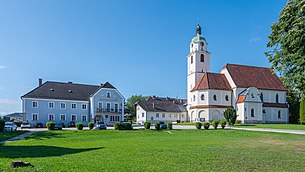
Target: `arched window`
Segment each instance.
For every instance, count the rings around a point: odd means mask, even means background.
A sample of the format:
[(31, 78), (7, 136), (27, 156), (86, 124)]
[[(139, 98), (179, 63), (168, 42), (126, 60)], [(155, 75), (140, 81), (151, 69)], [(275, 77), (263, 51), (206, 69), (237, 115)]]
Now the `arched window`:
[(193, 95), (193, 101), (195, 101), (196, 97), (197, 96)]
[(193, 56), (191, 56), (191, 65), (193, 62)]
[(191, 44), (191, 47), (193, 47), (193, 44)]
[(110, 92), (107, 92), (107, 98), (110, 98), (111, 96)]
[(216, 102), (217, 99), (217, 96), (215, 95), (214, 94), (213, 98)]
[(254, 110), (255, 109), (251, 109), (251, 117), (255, 117)]
[(279, 96), (280, 95), (276, 94), (276, 103), (279, 103)]
[(281, 118), (281, 111), (278, 111), (278, 118)]
[(202, 53), (200, 57), (200, 62), (204, 62), (204, 55)]
[(199, 43), (201, 44), (199, 45), (204, 46), (204, 43), (202, 42)]
[(205, 97), (203, 93), (201, 96), (201, 100), (205, 100)]
[(261, 93), (260, 96), (262, 103), (263, 101), (263, 93)]
[(227, 101), (229, 101), (229, 98), (227, 94), (225, 97), (226, 102)]

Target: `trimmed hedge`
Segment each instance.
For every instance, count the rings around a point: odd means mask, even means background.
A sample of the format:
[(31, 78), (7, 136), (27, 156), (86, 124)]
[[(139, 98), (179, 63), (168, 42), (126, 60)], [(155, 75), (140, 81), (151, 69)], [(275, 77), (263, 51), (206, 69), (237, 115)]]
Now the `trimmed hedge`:
[(204, 124), (203, 122), (204, 129), (207, 129), (208, 131), (210, 124), (211, 123), (206, 122)]
[(94, 127), (94, 123), (93, 122), (89, 122), (88, 125), (88, 126), (91, 131)]
[(219, 122), (218, 120), (215, 120), (210, 123), (213, 125), (214, 129), (217, 129)]
[(0, 120), (0, 132), (4, 131), (5, 125), (5, 120), (1, 119)]
[(170, 130), (174, 129), (173, 128), (173, 124), (172, 123), (168, 123), (167, 125), (167, 129)]
[(219, 123), (220, 124), (222, 129), (224, 129), (227, 123), (225, 120), (220, 120)]
[(49, 130), (55, 130), (55, 122), (48, 122), (47, 121), (46, 126), (48, 129)]
[(146, 129), (150, 129), (151, 125), (151, 123), (147, 121), (144, 123), (144, 128)]
[(77, 124), (76, 122), (76, 126), (77, 130), (83, 130), (83, 129), (84, 126), (82, 122), (78, 122)]
[(202, 125), (202, 123), (200, 122), (196, 122), (195, 125), (197, 129), (201, 129)]
[(156, 130), (160, 130), (160, 122), (156, 122), (155, 124), (155, 128)]
[(117, 130), (132, 130), (133, 128), (132, 129), (132, 124), (127, 122), (121, 123), (123, 122), (117, 122), (114, 124), (114, 128)]

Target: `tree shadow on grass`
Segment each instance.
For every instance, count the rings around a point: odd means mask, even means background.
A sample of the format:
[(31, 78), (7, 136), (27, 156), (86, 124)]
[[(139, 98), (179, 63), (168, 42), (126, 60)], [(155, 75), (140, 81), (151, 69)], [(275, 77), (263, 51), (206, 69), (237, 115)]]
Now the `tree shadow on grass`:
[(36, 146), (4, 146), (2, 145), (4, 144), (0, 145), (0, 158), (29, 158), (42, 157), (59, 156), (84, 152), (89, 151), (101, 149), (103, 149), (106, 147), (88, 148), (82, 148), (78, 149), (61, 147), (51, 146), (46, 146), (42, 145)]

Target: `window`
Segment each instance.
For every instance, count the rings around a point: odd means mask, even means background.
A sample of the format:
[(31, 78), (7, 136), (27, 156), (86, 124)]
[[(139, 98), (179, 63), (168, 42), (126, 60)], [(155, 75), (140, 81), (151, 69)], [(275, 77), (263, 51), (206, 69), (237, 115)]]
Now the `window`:
[(71, 121), (76, 121), (77, 120), (77, 116), (75, 115), (71, 115)]
[(202, 42), (199, 43), (201, 44), (199, 45), (204, 46), (204, 43)]
[(191, 56), (191, 65), (193, 62), (193, 56)]
[(254, 98), (255, 98), (254, 94), (252, 92), (251, 97)]
[(55, 115), (53, 114), (49, 114), (48, 117), (49, 122), (50, 121), (54, 121), (55, 119)]
[(72, 109), (76, 109), (77, 107), (76, 103), (72, 103), (71, 106)]
[(108, 119), (109, 116), (108, 115), (104, 115), (106, 116), (104, 117)]
[(170, 117), (168, 118), (171, 118), (171, 114), (167, 115)]
[(118, 112), (118, 104), (115, 104), (115, 112)]
[(195, 101), (196, 97), (197, 96), (193, 95), (193, 101)]
[(110, 111), (110, 103), (107, 103), (106, 111), (107, 110), (109, 113)]
[(263, 102), (263, 93), (261, 93), (260, 96), (261, 101)]
[(155, 120), (154, 119), (154, 117), (151, 117), (151, 121)]
[(215, 95), (214, 94), (213, 98), (216, 102), (217, 100), (217, 96)]
[(177, 118), (177, 114), (174, 114), (174, 118)]
[(162, 118), (165, 118), (165, 114), (162, 114)]
[(87, 105), (86, 104), (82, 104), (82, 109), (85, 110), (87, 109)]
[(101, 101), (99, 104), (98, 102), (98, 107), (101, 108), (103, 108), (103, 103)]
[(142, 113), (142, 117), (144, 117), (144, 113)]
[(32, 104), (33, 109), (34, 108), (38, 108), (38, 102), (37, 101), (33, 101)]
[(159, 118), (159, 113), (156, 113), (156, 118)]
[(110, 121), (120, 121), (120, 116), (110, 116)]
[(205, 97), (203, 93), (201, 96), (201, 100), (205, 100)]
[(49, 102), (49, 108), (52, 109), (54, 108), (54, 102)]
[(66, 109), (66, 103), (60, 103), (60, 108), (62, 109)]
[(254, 110), (255, 109), (251, 109), (251, 117), (255, 117)]
[(281, 111), (278, 111), (278, 117), (280, 120), (281, 116)]
[(32, 113), (32, 119), (33, 121), (37, 121), (38, 119), (38, 114), (34, 113), (33, 115)]
[(193, 47), (193, 44), (191, 44), (191, 47)]
[(110, 92), (107, 92), (107, 98), (110, 98), (111, 96)]
[(66, 115), (65, 114), (61, 114), (60, 117), (61, 122), (62, 121), (66, 121)]
[(204, 55), (202, 53), (200, 57), (200, 62), (204, 62)]
[(87, 115), (82, 115), (82, 121), (87, 121)]
[(264, 115), (266, 112), (264, 108), (262, 112), (263, 112)]
[(276, 94), (276, 103), (279, 103), (279, 96), (280, 95)]
[(229, 101), (229, 98), (227, 94), (225, 97), (226, 102), (227, 101)]

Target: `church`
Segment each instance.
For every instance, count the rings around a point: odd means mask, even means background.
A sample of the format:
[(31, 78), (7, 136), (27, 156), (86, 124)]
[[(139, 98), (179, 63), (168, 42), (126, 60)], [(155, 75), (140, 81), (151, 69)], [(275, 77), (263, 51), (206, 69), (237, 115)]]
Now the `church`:
[(189, 46), (190, 52), (187, 58), (187, 102), (186, 106), (187, 112), (187, 121), (193, 122), (198, 121), (209, 121), (224, 119), (223, 112), (228, 108), (234, 108), (238, 116), (237, 119), (244, 123), (288, 123), (288, 106), (286, 98), (286, 94), (287, 90), (278, 77), (274, 74), (270, 68), (233, 64), (227, 64), (217, 73), (210, 72), (210, 53), (207, 48), (208, 45), (206, 40), (202, 35), (199, 23), (196, 28), (196, 34), (192, 39)]

